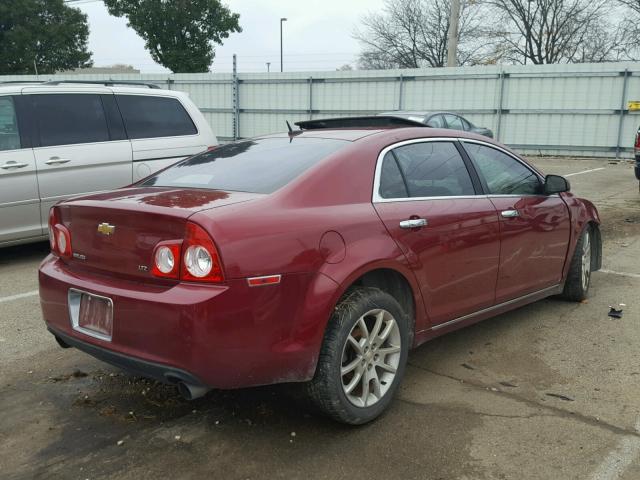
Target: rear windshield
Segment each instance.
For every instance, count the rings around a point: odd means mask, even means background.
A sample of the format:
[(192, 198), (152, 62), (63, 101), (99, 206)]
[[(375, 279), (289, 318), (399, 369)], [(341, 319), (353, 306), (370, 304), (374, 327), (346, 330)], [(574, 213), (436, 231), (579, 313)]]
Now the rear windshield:
[(350, 143), (342, 139), (294, 138), (275, 138), (261, 139), (228, 144), (185, 160), (143, 181), (139, 186), (152, 186), (198, 188), (259, 193), (271, 193), (282, 187), (322, 159)]

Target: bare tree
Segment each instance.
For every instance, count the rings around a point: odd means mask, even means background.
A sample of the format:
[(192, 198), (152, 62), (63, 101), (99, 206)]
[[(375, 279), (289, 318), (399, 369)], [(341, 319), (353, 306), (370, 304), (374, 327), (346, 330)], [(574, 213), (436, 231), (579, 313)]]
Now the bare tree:
[(623, 7), (622, 11), (615, 13), (616, 18), (625, 20), (620, 21), (618, 27), (620, 34), (624, 39), (623, 45), (624, 51), (624, 59), (631, 60), (638, 60), (640, 57), (640, 25), (640, 0), (618, 0), (618, 4)]
[[(450, 0), (386, 0), (383, 12), (369, 14), (362, 19), (362, 26), (354, 32), (354, 37), (364, 46), (359, 58), (359, 67), (365, 69), (439, 67), (446, 65), (447, 53), (447, 36), (449, 24)], [(472, 40), (476, 40), (480, 31), (480, 13), (475, 1), (471, 0), (462, 4), (459, 31), (458, 65), (477, 63), (481, 58), (478, 54), (481, 47)]]
[(510, 63), (532, 63), (537, 64), (583, 62), (598, 62), (622, 59), (624, 55), (626, 34), (623, 26), (611, 24), (611, 2), (606, 0), (484, 0), (484, 5), (489, 11), (488, 15), (495, 19), (494, 24), (486, 28), (484, 36), (492, 47), (492, 54), (497, 62)]
[(583, 41), (578, 47), (571, 61), (582, 63), (599, 63), (604, 62), (632, 60), (637, 57), (638, 51), (638, 30), (634, 21), (624, 20), (617, 24), (614, 24), (607, 19), (603, 19), (592, 26), (584, 37)]
[(619, 3), (626, 6), (630, 8), (637, 13), (640, 14), (640, 0), (618, 0)]

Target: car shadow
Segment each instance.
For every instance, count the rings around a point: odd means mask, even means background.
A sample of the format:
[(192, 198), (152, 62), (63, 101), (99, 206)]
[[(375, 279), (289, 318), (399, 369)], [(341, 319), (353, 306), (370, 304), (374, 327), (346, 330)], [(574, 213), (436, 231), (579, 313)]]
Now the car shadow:
[(0, 248), (0, 266), (6, 266), (20, 264), (42, 260), (49, 253), (50, 249), (48, 241), (34, 243)]

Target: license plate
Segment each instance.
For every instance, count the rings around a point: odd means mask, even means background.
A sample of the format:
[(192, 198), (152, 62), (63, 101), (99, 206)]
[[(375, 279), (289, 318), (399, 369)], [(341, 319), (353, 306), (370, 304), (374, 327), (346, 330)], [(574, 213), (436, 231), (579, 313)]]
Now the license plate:
[(73, 329), (88, 335), (107, 341), (111, 341), (113, 325), (113, 303), (110, 298), (89, 293), (74, 289), (70, 289), (68, 294), (70, 318)]

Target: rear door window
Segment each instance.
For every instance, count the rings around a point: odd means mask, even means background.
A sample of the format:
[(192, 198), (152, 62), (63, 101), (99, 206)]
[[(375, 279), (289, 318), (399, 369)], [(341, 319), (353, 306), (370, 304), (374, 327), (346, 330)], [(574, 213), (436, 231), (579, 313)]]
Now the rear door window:
[[(464, 196), (475, 195), (473, 184), (466, 166), (455, 145), (451, 142), (424, 142), (401, 146), (395, 149), (384, 157), (381, 172), (379, 195), (383, 198), (425, 197), (456, 196)], [(406, 184), (404, 189), (400, 184), (401, 180)]]
[(31, 96), (40, 138), (40, 147), (100, 142), (109, 141), (109, 131), (100, 96), (96, 94), (38, 94)]
[(224, 145), (182, 161), (140, 183), (141, 186), (153, 186), (208, 189), (260, 193), (270, 193), (282, 187), (327, 156), (351, 143), (345, 140), (302, 138), (286, 138), (257, 139)]
[(197, 130), (191, 118), (183, 106), (177, 99), (168, 97), (158, 97), (142, 95), (116, 95), (117, 100), (129, 139), (139, 139), (191, 135), (198, 134)]
[(13, 150), (21, 148), (20, 138), (18, 128), (16, 113), (12, 96), (2, 96), (0, 99), (0, 151), (9, 150)]

